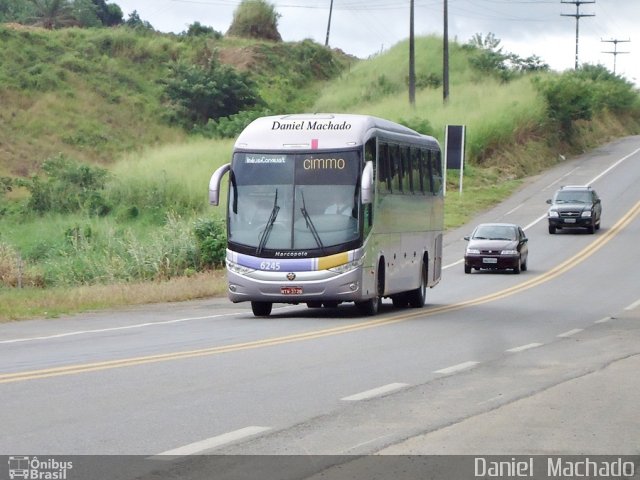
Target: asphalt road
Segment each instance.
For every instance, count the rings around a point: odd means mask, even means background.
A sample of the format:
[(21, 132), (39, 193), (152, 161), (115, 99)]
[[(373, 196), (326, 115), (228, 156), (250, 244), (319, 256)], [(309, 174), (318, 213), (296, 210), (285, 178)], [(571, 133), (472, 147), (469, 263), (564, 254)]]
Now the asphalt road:
[[(350, 304), (331, 310), (310, 310), (303, 306), (276, 306), (270, 318), (254, 318), (247, 304), (232, 304), (223, 298), (79, 315), (66, 318), (26, 321), (0, 325), (0, 454), (107, 455), (278, 454), (282, 455), (451, 454), (639, 454), (640, 356), (640, 137), (630, 137), (607, 145), (531, 179), (514, 196), (466, 226), (446, 234), (443, 280), (429, 292), (425, 309), (393, 309), (389, 301), (376, 318), (360, 317)], [(530, 240), (529, 270), (520, 274), (477, 272), (465, 276), (461, 260), (465, 244), (463, 237), (482, 221), (502, 221), (522, 224)], [(545, 200), (561, 185), (591, 183), (603, 200), (602, 229), (596, 233), (547, 233)]]

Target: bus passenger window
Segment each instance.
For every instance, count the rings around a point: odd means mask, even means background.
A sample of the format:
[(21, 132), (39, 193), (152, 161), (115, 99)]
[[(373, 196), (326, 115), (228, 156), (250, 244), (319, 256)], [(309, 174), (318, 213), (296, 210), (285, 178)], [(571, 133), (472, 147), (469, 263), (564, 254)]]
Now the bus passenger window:
[(391, 180), (391, 191), (394, 193), (402, 193), (402, 164), (400, 156), (400, 147), (397, 145), (389, 145), (389, 153)]
[(422, 159), (422, 166), (423, 180), (425, 192), (430, 194), (434, 192), (433, 186), (432, 175), (432, 151), (428, 150), (423, 152)]
[(408, 146), (401, 147), (401, 152), (403, 176), (403, 191), (406, 193), (413, 193), (412, 176), (411, 159), (410, 154), (410, 150)]
[(413, 152), (413, 162), (414, 176), (413, 174), (414, 181), (418, 182), (415, 189), (419, 189), (420, 193), (425, 194), (424, 169), (424, 162), (423, 158), (426, 152), (422, 149), (414, 149)]
[(432, 169), (433, 189), (433, 193), (437, 195), (442, 192), (442, 168), (441, 155), (440, 151), (433, 151), (432, 154)]
[(412, 147), (410, 151), (410, 161), (412, 176), (411, 174), (412, 188), (412, 192), (418, 194), (422, 193), (422, 180), (420, 174), (420, 149), (418, 148)]
[(391, 181), (389, 167), (388, 149), (388, 145), (383, 143), (379, 144), (378, 160), (377, 183), (378, 193), (383, 194), (390, 193)]

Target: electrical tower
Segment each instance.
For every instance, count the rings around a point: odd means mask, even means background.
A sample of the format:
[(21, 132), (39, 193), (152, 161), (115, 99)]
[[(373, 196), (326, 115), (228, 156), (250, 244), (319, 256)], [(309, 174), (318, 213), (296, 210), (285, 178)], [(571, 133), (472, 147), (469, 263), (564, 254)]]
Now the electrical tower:
[(585, 17), (592, 17), (596, 14), (580, 14), (580, 6), (583, 4), (594, 4), (597, 2), (594, 0), (587, 1), (579, 0), (575, 0), (571, 1), (567, 0), (561, 0), (561, 4), (572, 4), (576, 6), (576, 14), (561, 14), (561, 16), (568, 16), (576, 18), (576, 38), (575, 61), (575, 68), (577, 71), (579, 64), (578, 58), (579, 56), (579, 22), (580, 18)]
[(617, 50), (617, 44), (619, 43), (623, 43), (630, 42), (630, 39), (624, 40), (615, 39), (605, 40), (601, 39), (601, 42), (606, 42), (615, 44), (614, 45), (614, 51), (610, 51), (602, 52), (603, 53), (613, 54), (614, 59), (613, 72), (615, 75), (616, 73), (616, 58), (618, 54), (627, 54), (631, 52), (621, 52)]

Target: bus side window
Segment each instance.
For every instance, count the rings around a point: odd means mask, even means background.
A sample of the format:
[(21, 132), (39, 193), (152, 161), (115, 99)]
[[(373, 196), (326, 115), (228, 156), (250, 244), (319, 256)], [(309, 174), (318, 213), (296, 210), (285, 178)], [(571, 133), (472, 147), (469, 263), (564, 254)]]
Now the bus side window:
[(421, 167), (420, 163), (421, 149), (413, 147), (411, 149), (411, 156), (412, 180), (412, 191), (417, 194), (423, 193), (423, 180), (421, 176)]
[(432, 169), (432, 164), (431, 160), (432, 156), (430, 150), (422, 150), (422, 170), (424, 189), (425, 193), (429, 194), (433, 194)]
[(388, 145), (384, 143), (380, 142), (378, 156), (378, 166), (376, 174), (377, 174), (377, 183), (378, 193), (383, 194), (390, 193), (391, 181), (391, 176), (389, 168)]
[(403, 191), (406, 193), (413, 193), (412, 170), (410, 152), (410, 147), (406, 146), (402, 146), (401, 149), (402, 167), (403, 173)]
[(433, 189), (433, 193), (437, 195), (441, 194), (442, 190), (442, 169), (441, 152), (438, 150), (432, 152), (432, 167)]
[(391, 189), (392, 193), (402, 193), (402, 164), (400, 156), (400, 149), (399, 145), (389, 145), (389, 159), (391, 178)]

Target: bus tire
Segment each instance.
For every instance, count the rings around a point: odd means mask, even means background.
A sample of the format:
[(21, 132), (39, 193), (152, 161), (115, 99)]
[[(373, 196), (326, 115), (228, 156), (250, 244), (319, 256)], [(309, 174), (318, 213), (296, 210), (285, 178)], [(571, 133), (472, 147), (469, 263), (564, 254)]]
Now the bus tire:
[(267, 302), (251, 301), (251, 305), (254, 316), (261, 317), (269, 316), (272, 310), (272, 302)]
[(360, 314), (368, 316), (373, 316), (377, 314), (379, 310), (381, 301), (380, 297), (376, 297), (360, 302), (355, 302), (356, 307)]
[(376, 280), (377, 296), (361, 302), (355, 302), (356, 307), (361, 314), (368, 316), (373, 316), (377, 314), (380, 308), (385, 288), (385, 264), (384, 257), (379, 259)]
[(425, 305), (428, 274), (428, 270), (427, 265), (423, 261), (420, 276), (420, 286), (416, 289), (408, 293), (407, 297), (410, 308), (421, 308)]

